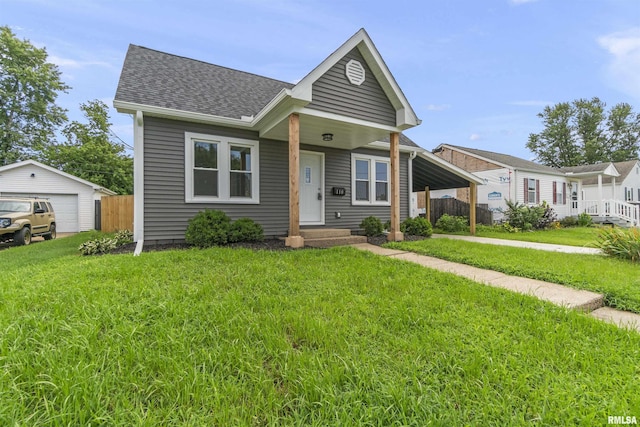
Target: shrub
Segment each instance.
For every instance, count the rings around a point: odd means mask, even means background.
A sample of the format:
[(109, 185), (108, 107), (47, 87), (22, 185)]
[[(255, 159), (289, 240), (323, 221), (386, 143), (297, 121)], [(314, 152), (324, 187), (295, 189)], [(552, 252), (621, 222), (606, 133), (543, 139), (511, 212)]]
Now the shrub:
[(133, 242), (133, 233), (129, 230), (121, 230), (116, 232), (114, 238), (116, 241), (116, 246), (121, 246)]
[(562, 227), (574, 227), (578, 225), (578, 218), (577, 218), (573, 216), (567, 216), (560, 220), (560, 223)]
[(231, 225), (231, 221), (227, 215), (223, 212), (218, 210), (207, 210), (197, 213), (189, 222), (185, 235), (185, 239), (187, 243), (203, 248), (220, 245), (227, 244)]
[(544, 229), (550, 227), (552, 223), (556, 221), (556, 216), (554, 211), (545, 201), (541, 205), (533, 206), (529, 206), (516, 202), (506, 200), (507, 210), (502, 211), (505, 215), (510, 226), (517, 229), (525, 231), (529, 231), (533, 229)]
[(593, 221), (592, 217), (588, 214), (583, 212), (578, 216), (577, 221), (577, 225), (580, 227), (589, 227), (593, 226)]
[(114, 237), (105, 237), (101, 239), (96, 239), (88, 241), (80, 245), (78, 249), (82, 255), (100, 255), (108, 253), (118, 247), (133, 242), (133, 235), (131, 231), (127, 230), (122, 230), (115, 233)]
[(630, 229), (618, 229), (613, 228), (601, 230), (596, 242), (596, 246), (603, 250), (605, 254), (623, 259), (627, 259), (636, 262), (640, 262), (640, 229), (636, 228)]
[(236, 242), (255, 242), (264, 240), (264, 236), (263, 227), (250, 218), (240, 218), (231, 224), (228, 239), (229, 243)]
[(392, 221), (388, 220), (383, 224), (383, 229), (387, 231), (390, 231), (391, 229), (391, 222)]
[(429, 237), (432, 235), (432, 226), (430, 222), (425, 218), (419, 217), (414, 218), (408, 218), (403, 221), (401, 225), (401, 231), (410, 235)]
[(365, 235), (371, 237), (381, 235), (383, 232), (383, 225), (381, 221), (377, 218), (373, 216), (368, 217), (363, 219), (360, 224), (360, 228), (364, 230)]
[(436, 222), (436, 228), (446, 232), (455, 232), (468, 230), (468, 219), (463, 216), (452, 216), (447, 214), (443, 214)]

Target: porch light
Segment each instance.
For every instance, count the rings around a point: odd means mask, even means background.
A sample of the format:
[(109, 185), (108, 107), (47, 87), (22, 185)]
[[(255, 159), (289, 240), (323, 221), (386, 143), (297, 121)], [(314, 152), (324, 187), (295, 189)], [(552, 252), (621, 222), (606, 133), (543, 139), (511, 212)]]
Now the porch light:
[(323, 136), (322, 137), (323, 141), (332, 141), (333, 139), (333, 134), (329, 133), (325, 133), (321, 135)]

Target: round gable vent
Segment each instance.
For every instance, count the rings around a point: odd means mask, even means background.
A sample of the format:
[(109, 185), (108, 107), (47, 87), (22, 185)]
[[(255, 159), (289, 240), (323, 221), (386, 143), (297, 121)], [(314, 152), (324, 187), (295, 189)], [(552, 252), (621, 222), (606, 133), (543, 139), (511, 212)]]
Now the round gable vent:
[(350, 83), (358, 86), (362, 84), (365, 80), (365, 69), (359, 61), (351, 59), (346, 65), (345, 68), (345, 72), (348, 79)]

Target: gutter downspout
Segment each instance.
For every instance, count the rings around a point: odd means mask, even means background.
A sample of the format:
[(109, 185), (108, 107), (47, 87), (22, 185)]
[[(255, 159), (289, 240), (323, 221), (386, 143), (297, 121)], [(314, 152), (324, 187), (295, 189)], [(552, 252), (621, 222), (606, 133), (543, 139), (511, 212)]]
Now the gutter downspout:
[(417, 155), (417, 151), (411, 151), (408, 161), (408, 175), (409, 209), (409, 217), (413, 217), (413, 213), (417, 210), (417, 198), (414, 203), (413, 192), (412, 166), (413, 160)]
[(142, 111), (137, 111), (134, 118), (134, 227), (134, 239), (137, 243), (133, 256), (139, 256), (142, 251), (144, 243), (144, 120)]

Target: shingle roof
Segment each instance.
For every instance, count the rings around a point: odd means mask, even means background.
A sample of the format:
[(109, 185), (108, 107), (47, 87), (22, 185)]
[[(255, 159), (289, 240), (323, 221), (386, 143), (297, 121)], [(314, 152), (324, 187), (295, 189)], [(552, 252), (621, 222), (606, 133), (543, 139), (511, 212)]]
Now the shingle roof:
[(530, 161), (510, 155), (483, 150), (447, 144), (442, 144), (457, 149), (462, 150), (474, 155), (482, 157), (488, 160), (500, 163), (511, 167), (515, 169), (560, 175), (563, 173), (560, 170), (546, 166)]
[[(417, 144), (408, 137), (402, 133), (400, 135), (399, 144), (405, 146), (417, 147), (420, 148)], [(380, 141), (388, 143), (389, 143), (391, 138), (387, 137)]]
[(256, 114), (283, 89), (291, 89), (293, 84), (253, 74), (219, 66), (130, 44), (124, 63), (115, 98), (116, 100), (179, 110), (239, 119), (243, 116), (251, 116)]
[(603, 172), (612, 164), (609, 162), (603, 162), (605, 163), (600, 163), (588, 165), (575, 166), (571, 167), (564, 167), (560, 169), (566, 173), (572, 173), (576, 174), (583, 173), (592, 173)]
[[(620, 175), (616, 178), (616, 182), (619, 183), (623, 181), (629, 174), (633, 169), (633, 168), (640, 160), (629, 160), (631, 161), (617, 162), (613, 163), (613, 164)], [(583, 185), (593, 185), (597, 184), (597, 177), (595, 178), (589, 178), (583, 180)], [(603, 176), (602, 180), (603, 184), (610, 184), (613, 178), (609, 176)], [(605, 167), (611, 163), (604, 163)], [(571, 170), (575, 173), (579, 172), (576, 170)], [(589, 166), (595, 166), (593, 165), (586, 165)], [(572, 168), (565, 168), (568, 169), (574, 169)]]

